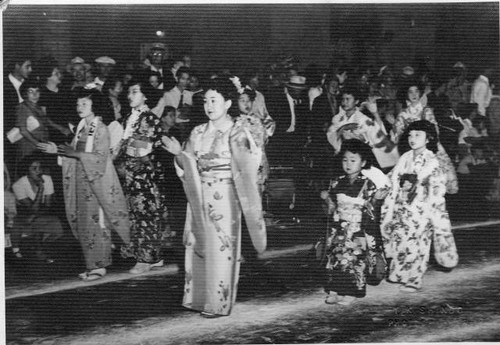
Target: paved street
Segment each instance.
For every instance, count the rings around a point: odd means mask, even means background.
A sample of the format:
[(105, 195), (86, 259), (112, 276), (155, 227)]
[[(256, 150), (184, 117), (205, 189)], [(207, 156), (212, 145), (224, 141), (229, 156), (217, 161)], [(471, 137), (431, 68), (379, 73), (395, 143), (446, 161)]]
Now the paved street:
[(7, 299), (6, 305), (7, 344), (165, 344), (308, 343), (438, 341), (500, 341), (500, 298), (500, 229), (497, 225), (483, 228), (455, 230), (455, 234), (460, 255), (460, 265), (451, 272), (443, 272), (434, 263), (425, 277), (423, 290), (416, 294), (403, 294), (394, 285), (384, 282), (377, 286), (368, 288), (368, 296), (347, 307), (324, 304), (321, 272), (311, 255), (304, 251), (288, 256), (268, 256), (258, 261), (258, 265), (243, 264), (237, 304), (231, 316), (212, 320), (203, 319), (198, 314), (181, 308), (182, 288), (182, 275), (168, 272), (91, 286), (69, 289), (54, 293)]

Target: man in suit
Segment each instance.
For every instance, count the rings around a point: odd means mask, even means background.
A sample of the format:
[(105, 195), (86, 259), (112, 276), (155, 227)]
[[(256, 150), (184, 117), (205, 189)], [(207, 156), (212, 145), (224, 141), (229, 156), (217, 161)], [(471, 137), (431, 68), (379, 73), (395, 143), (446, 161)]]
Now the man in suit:
[(307, 139), (308, 115), (308, 110), (306, 78), (302, 76), (290, 76), (290, 80), (281, 87), (278, 87), (269, 93), (267, 104), (269, 113), (276, 122), (276, 128), (267, 148), (270, 165), (297, 166), (301, 159), (301, 151)]
[(4, 146), (4, 161), (7, 165), (10, 171), (14, 171), (15, 153), (15, 149), (14, 145), (5, 139), (5, 134), (15, 126), (16, 122), (16, 108), (23, 100), (19, 91), (20, 88), (24, 80), (28, 79), (32, 71), (32, 64), (31, 59), (26, 56), (19, 56), (12, 59), (10, 63), (6, 65), (6, 69), (10, 73), (4, 77), (3, 84), (3, 100), (4, 104), (3, 109)]

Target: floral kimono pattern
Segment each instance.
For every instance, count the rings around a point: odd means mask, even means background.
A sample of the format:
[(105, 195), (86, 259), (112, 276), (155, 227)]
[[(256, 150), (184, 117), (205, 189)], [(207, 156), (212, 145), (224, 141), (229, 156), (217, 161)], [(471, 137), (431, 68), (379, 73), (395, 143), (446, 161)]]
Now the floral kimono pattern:
[[(437, 133), (439, 133), (438, 123), (433, 114), (425, 114), (423, 106), (419, 103), (414, 108), (409, 105), (407, 109), (399, 115), (394, 125), (393, 139), (397, 143), (401, 138), (401, 136), (411, 123), (423, 119), (429, 121), (435, 125)], [(459, 188), (458, 183), (458, 179), (454, 165), (441, 143), (438, 142), (438, 150), (436, 154), (440, 167), (444, 171), (446, 179), (446, 193), (451, 194), (456, 194)]]
[(234, 124), (230, 123), (224, 128), (216, 129), (210, 122), (194, 128), (184, 150), (178, 158), (178, 174), (183, 182), (188, 202), (184, 235), (184, 243), (186, 247), (185, 266), (185, 283), (183, 305), (187, 308), (222, 315), (229, 315), (236, 298), (240, 262), (242, 210), (254, 245), (259, 252), (265, 250), (266, 242), (265, 224), (263, 218), (261, 201), (258, 186), (259, 181), (258, 170), (261, 164), (265, 130), (260, 120), (249, 117), (239, 117)]
[[(115, 162), (121, 178), (124, 190), (128, 203), (131, 227), (131, 240), (129, 244), (121, 248), (122, 256), (136, 258), (138, 262), (153, 263), (159, 261), (167, 212), (163, 196), (159, 192), (157, 182), (161, 174), (160, 164), (153, 155), (154, 148), (161, 146), (161, 140), (162, 132), (159, 118), (145, 107), (139, 110), (139, 114), (132, 113), (127, 120), (127, 127), (126, 132), (131, 129), (131, 135), (122, 140), (120, 152)], [(147, 163), (143, 161), (145, 157), (149, 159)]]
[(347, 176), (341, 176), (331, 184), (330, 199), (336, 205), (333, 217), (333, 223), (326, 241), (326, 252), (327, 260), (326, 269), (327, 281), (325, 287), (327, 293), (333, 291), (340, 295), (354, 296), (359, 298), (365, 296), (367, 280), (370, 284), (378, 284), (382, 278), (376, 278), (377, 265), (383, 264), (385, 270), (380, 232), (374, 214), (375, 206), (374, 194), (377, 188), (372, 181), (360, 174), (351, 185)]
[(336, 153), (340, 152), (343, 140), (352, 139), (357, 139), (370, 145), (379, 165), (384, 168), (394, 166), (399, 157), (396, 146), (390, 140), (378, 123), (362, 113), (358, 110), (349, 117), (344, 110), (340, 109), (339, 113), (332, 118), (332, 123), (327, 132), (327, 139), (334, 149)]
[(445, 203), (445, 176), (434, 153), (426, 149), (425, 151), (414, 157), (414, 151), (409, 151), (402, 155), (400, 160), (390, 174), (392, 186), (391, 191), (385, 200), (381, 210), (382, 221), (381, 228), (386, 257), (391, 259), (388, 279), (417, 289), (422, 287), (423, 276), (427, 269), (431, 243), (434, 239), (434, 248), (438, 262), (448, 267), (457, 265), (458, 259), (450, 222)]
[[(124, 243), (129, 243), (129, 220), (126, 200), (109, 153), (109, 145), (110, 141), (108, 129), (100, 119), (96, 119), (95, 128), (85, 126), (73, 141), (73, 146), (82, 153), (79, 160), (67, 157), (62, 157), (64, 195), (67, 218), (74, 236), (79, 240), (85, 259), (88, 270), (105, 267), (111, 264), (111, 231), (115, 231)], [(91, 152), (87, 152), (86, 148), (90, 130), (95, 130)]]

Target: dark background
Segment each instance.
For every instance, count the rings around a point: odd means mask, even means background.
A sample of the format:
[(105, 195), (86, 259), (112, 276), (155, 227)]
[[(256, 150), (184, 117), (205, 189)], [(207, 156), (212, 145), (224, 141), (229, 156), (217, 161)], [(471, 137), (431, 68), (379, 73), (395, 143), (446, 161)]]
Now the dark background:
[[(485, 66), (497, 67), (499, 58), (499, 2), (371, 4), (367, 3), (353, 4), (198, 4), (182, 5), (176, 4), (136, 5), (9, 5), (3, 16), (4, 63), (16, 54), (26, 54), (35, 58), (48, 54), (52, 55), (64, 66), (73, 56), (82, 56), (88, 63), (102, 55), (112, 56), (119, 64), (139, 61), (141, 57), (141, 44), (156, 42), (166, 43), (170, 54), (190, 54), (195, 69), (239, 68), (245, 66), (262, 67), (290, 53), (300, 58), (302, 68), (311, 63), (325, 65), (346, 63), (355, 66), (380, 67), (388, 63), (397, 68), (410, 64), (415, 67), (427, 56), (434, 69), (449, 68), (459, 60), (468, 66), (471, 74), (479, 73)], [(165, 30), (165, 38), (156, 37), (156, 30)]]

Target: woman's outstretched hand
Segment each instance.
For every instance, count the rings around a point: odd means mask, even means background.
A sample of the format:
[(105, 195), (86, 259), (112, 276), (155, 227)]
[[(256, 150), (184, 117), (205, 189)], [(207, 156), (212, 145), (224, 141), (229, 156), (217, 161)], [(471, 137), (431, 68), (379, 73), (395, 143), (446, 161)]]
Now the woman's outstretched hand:
[(174, 155), (178, 155), (182, 152), (182, 148), (181, 145), (178, 140), (174, 137), (170, 138), (166, 136), (162, 136), (162, 143), (163, 143), (162, 147), (166, 150)]
[(58, 153), (58, 149), (56, 144), (54, 142), (50, 142), (50, 141), (46, 143), (41, 143), (37, 144), (37, 148), (41, 151), (45, 153), (52, 154), (56, 154)]

